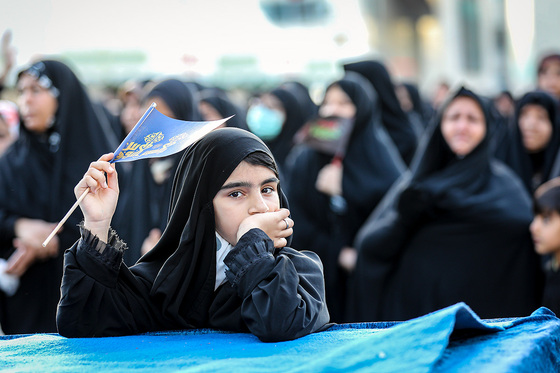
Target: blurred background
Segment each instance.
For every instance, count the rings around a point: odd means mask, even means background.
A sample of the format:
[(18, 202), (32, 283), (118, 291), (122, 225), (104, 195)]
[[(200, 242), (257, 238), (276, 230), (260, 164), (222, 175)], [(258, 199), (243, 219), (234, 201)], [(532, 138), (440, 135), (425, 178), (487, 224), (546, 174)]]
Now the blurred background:
[(85, 84), (93, 89), (120, 85), (130, 79), (153, 79), (172, 75), (227, 89), (262, 89), (287, 79), (297, 78), (312, 89), (319, 89), (342, 74), (339, 62), (369, 55), (383, 59), (396, 81), (415, 82), (426, 97), (432, 97), (441, 81), (453, 85), (465, 83), (484, 94), (492, 95), (506, 89), (516, 94), (535, 87), (536, 65), (543, 54), (560, 49), (560, 2), (556, 0), (236, 0), (158, 0), (99, 0), (92, 2), (65, 0), (2, 0), (3, 10), (0, 14), (0, 27), (12, 31), (12, 44), (16, 51), (16, 64), (5, 84), (12, 87), (17, 71), (35, 57), (44, 55), (64, 57)]

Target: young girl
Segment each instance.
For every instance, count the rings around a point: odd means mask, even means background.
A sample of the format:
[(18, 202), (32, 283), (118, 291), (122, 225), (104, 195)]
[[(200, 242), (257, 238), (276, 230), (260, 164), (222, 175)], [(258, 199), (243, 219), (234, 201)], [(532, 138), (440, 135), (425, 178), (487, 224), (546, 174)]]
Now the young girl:
[(545, 268), (546, 280), (545, 284), (542, 304), (552, 310), (558, 315), (560, 312), (560, 201), (560, 178), (557, 177), (545, 183), (538, 188), (535, 193), (534, 203), (535, 217), (530, 227), (533, 238), (535, 250), (537, 253), (546, 257)]
[(58, 330), (61, 335), (71, 337), (125, 335), (151, 331), (196, 328), (212, 328), (240, 332), (251, 332), (264, 341), (291, 340), (318, 330), (330, 320), (325, 303), (322, 264), (315, 253), (304, 251), (300, 252), (288, 247), (294, 223), (289, 217), (286, 199), (280, 187), (276, 165), (268, 148), (255, 136), (244, 130), (226, 128), (214, 131), (192, 145), (185, 151), (174, 180), (167, 226), (155, 248), (128, 269), (121, 261), (125, 245), (109, 227), (119, 193), (116, 173), (109, 162), (113, 154), (106, 154), (92, 164), (75, 189), (77, 197), (89, 188), (90, 192), (80, 205), (84, 215), (81, 238), (65, 255), (65, 268), (57, 317)]

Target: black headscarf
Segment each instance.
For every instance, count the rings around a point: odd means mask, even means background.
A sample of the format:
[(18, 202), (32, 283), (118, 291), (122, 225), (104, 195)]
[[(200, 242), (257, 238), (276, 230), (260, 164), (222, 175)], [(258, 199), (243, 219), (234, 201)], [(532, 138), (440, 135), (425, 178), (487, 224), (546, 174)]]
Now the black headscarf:
[(343, 195), (357, 214), (356, 226), (352, 228), (353, 235), (359, 224), (364, 221), (396, 179), (404, 172), (405, 167), (400, 158), (397, 149), (391, 141), (382, 123), (382, 113), (379, 96), (370, 84), (359, 75), (348, 71), (342, 79), (334, 83), (342, 88), (357, 108), (352, 132), (343, 162)]
[(386, 197), (358, 233), (355, 244), (359, 255), (353, 286), (353, 300), (354, 320), (402, 320), (418, 316), (460, 301), (466, 302), (482, 317), (501, 317), (518, 316), (530, 312), (537, 306), (539, 279), (538, 260), (532, 248), (528, 227), (532, 219), (530, 196), (510, 169), (491, 157), (490, 137), (493, 132), (487, 107), (477, 95), (463, 88), (451, 97), (450, 102), (459, 97), (468, 97), (476, 101), (484, 112), (487, 129), (485, 138), (468, 154), (461, 158), (452, 153), (441, 132), (442, 116), (449, 103), (441, 110), (436, 121), (429, 130), (408, 173), (388, 192)]
[(327, 290), (327, 300), (333, 320), (339, 322), (344, 317), (340, 308), (344, 301), (344, 277), (338, 265), (338, 255), (343, 246), (352, 246), (354, 235), (393, 183), (405, 171), (405, 166), (381, 123), (380, 105), (375, 91), (369, 82), (358, 73), (348, 72), (344, 78), (333, 83), (338, 86), (349, 96), (356, 108), (353, 130), (342, 162), (343, 166), (342, 195), (347, 203), (346, 213), (335, 213), (331, 208), (329, 196), (317, 191), (315, 185), (319, 171), (332, 160), (332, 155), (323, 154), (304, 145), (297, 147), (291, 159), (288, 193), (292, 205), (291, 212), (297, 225), (294, 235), (294, 246), (317, 252), (324, 264)]
[[(7, 194), (2, 203), (2, 208), (22, 216), (40, 218), (47, 221), (56, 222), (61, 219), (75, 201), (73, 187), (81, 178), (88, 165), (102, 154), (112, 150), (107, 139), (115, 133), (108, 134), (104, 132), (86, 90), (73, 72), (64, 63), (57, 61), (45, 60), (36, 63), (18, 75), (29, 74), (39, 79), (48, 79), (58, 94), (57, 98), (58, 105), (53, 124), (44, 134), (31, 133), (21, 122), (19, 137), (2, 159), (0, 167), (2, 174), (0, 183), (6, 183), (1, 192)], [(67, 225), (74, 226), (78, 218), (77, 214)], [(41, 185), (40, 193), (36, 188)]]
[[(525, 94), (516, 104), (514, 125), (510, 128), (509, 133), (504, 139), (502, 144), (500, 144), (499, 157), (514, 170), (523, 181), (528, 191), (531, 193), (540, 185), (548, 180), (560, 175), (560, 160), (558, 156), (558, 151), (560, 148), (560, 122), (558, 118), (559, 113), (557, 112), (558, 102), (553, 96), (546, 92), (542, 91), (532, 91)], [(534, 154), (527, 153), (523, 144), (523, 140), (519, 125), (519, 119), (522, 109), (529, 104), (537, 105), (542, 107), (547, 111), (552, 127), (552, 133), (550, 141), (542, 151)], [(540, 177), (535, 179), (534, 177), (535, 173), (540, 173)]]
[[(133, 163), (133, 168), (121, 183), (121, 194), (118, 209), (113, 220), (113, 225), (131, 248), (124, 253), (124, 261), (129, 265), (135, 263), (141, 255), (140, 250), (144, 241), (152, 228), (158, 228), (162, 231), (165, 229), (173, 178), (182, 154), (178, 153), (167, 157), (155, 160), (155, 162), (169, 162), (168, 171), (169, 177), (159, 184), (155, 181), (151, 170), (152, 160), (140, 160)], [(149, 103), (152, 98), (161, 98), (172, 112), (175, 119), (190, 121), (201, 119), (198, 109), (198, 103), (191, 89), (182, 81), (175, 79), (167, 79), (154, 86), (146, 96), (144, 102)]]
[[(276, 161), (282, 171), (286, 167), (285, 162), (288, 155), (294, 145), (294, 136), (310, 118), (311, 111), (309, 108), (309, 93), (305, 92), (294, 86), (286, 85), (282, 85), (269, 93), (275, 97), (281, 102), (286, 114), (286, 117), (280, 134), (275, 138), (266, 142), (274, 155)], [(302, 99), (306, 94), (307, 98)]]
[(206, 89), (200, 92), (199, 99), (200, 102), (205, 102), (211, 106), (224, 118), (235, 115), (225, 123), (226, 127), (233, 127), (248, 130), (245, 113), (236, 105), (232, 102), (224, 92), (216, 89)]
[(301, 107), (301, 110), (306, 121), (316, 117), (318, 111), (318, 107), (315, 103), (310, 96), (309, 90), (307, 86), (302, 83), (298, 81), (290, 81), (282, 83), (280, 87), (284, 89), (293, 94), (297, 101)]
[(395, 144), (403, 160), (407, 165), (410, 164), (416, 150), (417, 142), (417, 138), (406, 114), (402, 109), (396, 95), (390, 75), (384, 65), (377, 61), (370, 60), (350, 63), (344, 65), (345, 71), (354, 71), (364, 76), (371, 83), (378, 94), (381, 104), (382, 122), (394, 144)]
[(413, 110), (420, 115), (421, 118), (424, 125), (427, 126), (429, 123), (433, 114), (433, 110), (430, 105), (423, 100), (417, 85), (413, 83), (405, 82), (401, 84), (407, 91), (413, 105)]
[[(216, 243), (213, 199), (218, 191), (239, 163), (251, 153), (262, 152), (272, 156), (265, 144), (254, 135), (244, 130), (233, 128), (224, 128), (213, 131), (189, 147), (184, 153), (174, 179), (167, 227), (157, 245), (131, 269), (136, 274), (147, 279), (152, 283), (151, 294), (161, 301), (164, 318), (163, 323), (168, 322), (172, 325), (205, 325), (208, 317), (208, 308), (213, 300), (215, 281)], [(287, 201), (279, 186), (280, 207), (288, 207)]]
[[(33, 133), (26, 129), (25, 122), (21, 124), (19, 137), (0, 159), (0, 220), (4, 223), (21, 217), (42, 220), (49, 222), (58, 222), (75, 202), (73, 188), (82, 177), (90, 162), (94, 161), (104, 154), (115, 149), (108, 139), (115, 133), (107, 133), (103, 128), (85, 89), (72, 71), (62, 61), (42, 60), (19, 73), (18, 79), (25, 73), (38, 79), (41, 85), (51, 91), (56, 97), (58, 104), (53, 124), (45, 133)], [(56, 331), (54, 316), (59, 295), (60, 280), (62, 273), (62, 256), (33, 264), (21, 279), (20, 291), (5, 302), (1, 299), (4, 314), (3, 325), (5, 333), (20, 332)], [(59, 235), (61, 251), (71, 246), (80, 236), (77, 225), (82, 217), (76, 213), (68, 219)], [(1, 244), (1, 256), (7, 258), (13, 250), (10, 240)], [(35, 310), (45, 315), (38, 321), (33, 319)], [(18, 317), (24, 320), (8, 319)]]

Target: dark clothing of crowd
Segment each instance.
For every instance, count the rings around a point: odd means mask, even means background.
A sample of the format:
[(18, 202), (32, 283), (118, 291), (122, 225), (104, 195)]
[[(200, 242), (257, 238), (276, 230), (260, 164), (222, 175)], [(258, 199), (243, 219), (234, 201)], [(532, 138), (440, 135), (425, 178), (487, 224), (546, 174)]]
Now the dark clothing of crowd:
[[(254, 233), (245, 245), (271, 257), (265, 278), (277, 277), (293, 286), (293, 278), (284, 279), (278, 266), (286, 260), (304, 273), (320, 262), (324, 277), (325, 302), (319, 294), (323, 282), (314, 275), (294, 275), (309, 286), (289, 294), (301, 297), (315, 318), (311, 321), (297, 310), (279, 314), (294, 318), (291, 323), (276, 317), (271, 320), (286, 328), (289, 339), (319, 330), (329, 322), (353, 322), (410, 319), (464, 301), (483, 318), (525, 316), (543, 304), (560, 313), (559, 272), (546, 271), (533, 248), (529, 226), (533, 217), (531, 195), (541, 183), (560, 175), (558, 101), (547, 93), (532, 90), (517, 101), (515, 115), (503, 117), (490, 100), (466, 88), (454, 91), (445, 105), (434, 110), (413, 84), (403, 84), (413, 104), (405, 110), (396, 95), (394, 82), (383, 63), (369, 60), (344, 64), (345, 75), (326, 88), (340, 87), (356, 110), (345, 138), (337, 131), (336, 148), (324, 139), (309, 140), (318, 119), (327, 119), (342, 126), (342, 118), (323, 118), (320, 104), (312, 100), (306, 85), (292, 80), (266, 92), (281, 103), (282, 128), (274, 136), (263, 138), (263, 151), (271, 153), (277, 163), (282, 189), (288, 198), (281, 200), (296, 224), (290, 246), (280, 250), (260, 245), (266, 239)], [(199, 203), (211, 203), (209, 196), (177, 187), (177, 181), (192, 164), (181, 163), (186, 151), (159, 160), (144, 160), (118, 166), (121, 194), (112, 225), (120, 237), (112, 236), (113, 251), (100, 253), (97, 240), (80, 231), (81, 214), (76, 211), (58, 234), (59, 255), (34, 262), (21, 277), (18, 290), (12, 297), (0, 291), (0, 326), (6, 334), (64, 331), (69, 336), (120, 335), (174, 327), (202, 326), (243, 332), (250, 331), (259, 335), (260, 329), (246, 322), (276, 311), (243, 301), (237, 294), (251, 294), (250, 283), (210, 289), (212, 269), (202, 274), (198, 265), (210, 268), (215, 256), (191, 234), (203, 226), (186, 218), (179, 222), (170, 213), (178, 199), (206, 198), (203, 202), (189, 201), (190, 213), (214, 219)], [(60, 62), (43, 60), (24, 72), (48, 77), (58, 92), (58, 107), (52, 126), (39, 136), (21, 126), (20, 137), (0, 158), (0, 258), (8, 259), (17, 251), (14, 245), (16, 220), (25, 218), (57, 223), (75, 201), (73, 189), (91, 162), (116, 148), (123, 133), (117, 118), (93, 101), (70, 69)], [(236, 115), (225, 125), (251, 131), (246, 116), (248, 103), (236, 103), (225, 90), (169, 78), (145, 87), (144, 104), (156, 98), (165, 102), (177, 120), (205, 120), (198, 106), (203, 101), (223, 117)], [(468, 154), (460, 157), (453, 153), (441, 132), (442, 116), (451, 101), (458, 97), (469, 97), (483, 110), (486, 129), (484, 139)], [(550, 141), (538, 153), (526, 151), (518, 122), (521, 110), (530, 103), (546, 108), (552, 128)], [(317, 181), (324, 169), (339, 167), (341, 194), (331, 195), (317, 189)], [(162, 238), (147, 255), (142, 250), (155, 228)], [(355, 264), (350, 268), (341, 265), (341, 255), (348, 250), (355, 253)], [(80, 319), (85, 314), (103, 322), (91, 324)], [(64, 260), (67, 267), (59, 306)], [(73, 296), (83, 293), (91, 294), (86, 302)], [(271, 341), (285, 338), (276, 328)], [(204, 232), (205, 240), (215, 240), (214, 232)], [(95, 279), (83, 274), (89, 270), (99, 274)], [(162, 247), (173, 240), (175, 249)], [(55, 325), (58, 306), (59, 328)], [(295, 331), (298, 322), (303, 331)]]

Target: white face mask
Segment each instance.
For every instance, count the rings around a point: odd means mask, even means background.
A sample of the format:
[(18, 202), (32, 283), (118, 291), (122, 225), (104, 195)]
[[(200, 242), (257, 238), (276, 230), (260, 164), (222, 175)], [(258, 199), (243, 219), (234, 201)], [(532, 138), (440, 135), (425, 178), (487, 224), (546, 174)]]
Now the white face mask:
[(285, 119), (284, 115), (280, 111), (271, 109), (264, 105), (258, 104), (250, 108), (247, 113), (247, 123), (250, 130), (253, 133), (263, 140), (274, 140), (281, 132)]

